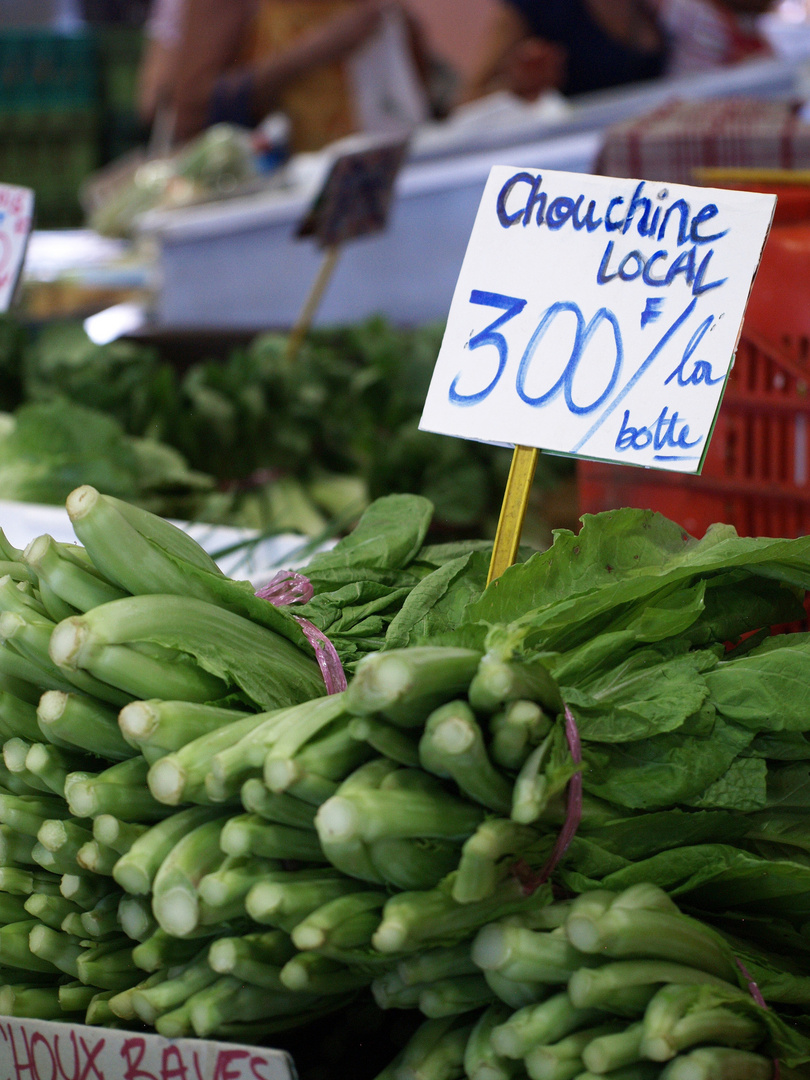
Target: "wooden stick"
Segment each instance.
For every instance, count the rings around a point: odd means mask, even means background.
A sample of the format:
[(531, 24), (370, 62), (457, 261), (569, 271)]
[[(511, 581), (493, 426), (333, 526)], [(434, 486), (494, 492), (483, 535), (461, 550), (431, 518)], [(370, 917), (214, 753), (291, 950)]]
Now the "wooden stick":
[(333, 245), (326, 248), (318, 273), (300, 314), (290, 333), (287, 345), (286, 359), (291, 362), (296, 358), (305, 339), (310, 330), (324, 293), (334, 273), (340, 253), (340, 245)]
[(538, 458), (538, 449), (516, 445), (513, 456), (495, 539), (488, 577), (488, 584), (497, 578), (510, 566), (515, 562), (519, 548), (522, 530)]

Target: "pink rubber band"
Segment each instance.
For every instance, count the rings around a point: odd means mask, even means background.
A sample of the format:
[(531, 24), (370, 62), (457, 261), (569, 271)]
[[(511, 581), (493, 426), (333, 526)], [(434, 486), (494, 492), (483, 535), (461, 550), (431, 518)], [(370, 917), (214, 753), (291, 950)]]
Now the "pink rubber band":
[(347, 688), (347, 679), (339, 657), (336, 650), (325, 634), (312, 623), (303, 617), (295, 616), (305, 636), (314, 649), (316, 660), (320, 668), (329, 695), (341, 692)]
[[(526, 895), (530, 895), (548, 881), (577, 833), (582, 817), (582, 796), (583, 790), (582, 773), (578, 770), (571, 779), (568, 786), (567, 812), (565, 821), (548, 860), (540, 872), (535, 875), (521, 859), (513, 868), (513, 873), (521, 883)], [(581, 741), (575, 718), (569, 707), (565, 705), (565, 732), (572, 758), (576, 766), (582, 763)]]
[[(756, 982), (741, 960), (735, 957), (736, 964), (743, 976), (746, 980), (748, 989), (755, 1002), (767, 1011), (769, 1007)], [(773, 1059), (774, 1072), (773, 1075), (773, 1080), (780, 1080), (781, 1074), (780, 1065), (778, 1059)]]
[(297, 602), (304, 603), (308, 602), (314, 594), (314, 590), (309, 580), (303, 575), (293, 571), (280, 571), (264, 586), (256, 592), (255, 596), (269, 601), (275, 606), (286, 606)]
[[(347, 688), (347, 679), (337, 651), (326, 635), (307, 619), (299, 616), (294, 616), (299, 624), (305, 637), (312, 647), (329, 695), (341, 692)], [(269, 602), (276, 606), (287, 606), (297, 603), (305, 603), (313, 597), (314, 591), (312, 584), (305, 576), (293, 571), (280, 571), (269, 583), (256, 592), (256, 596)]]

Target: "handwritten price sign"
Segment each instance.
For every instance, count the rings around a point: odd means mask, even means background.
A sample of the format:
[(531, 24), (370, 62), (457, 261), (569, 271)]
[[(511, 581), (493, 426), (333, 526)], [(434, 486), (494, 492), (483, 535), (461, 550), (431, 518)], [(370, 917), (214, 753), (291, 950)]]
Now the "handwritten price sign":
[(313, 205), (300, 225), (297, 234), (301, 238), (314, 235), (323, 246), (329, 247), (381, 231), (386, 227), (394, 193), (396, 178), (404, 162), (408, 147), (407, 139), (393, 142), (376, 143), (364, 149), (342, 154), (334, 163)]
[(420, 425), (422, 429), (480, 441), (540, 448), (564, 454), (691, 473), (700, 472), (733, 358), (748, 297), (773, 214), (776, 196), (500, 166), (491, 171), (465, 256)]
[(266, 1048), (194, 1039), (168, 1039), (157, 1035), (53, 1022), (4, 1018), (0, 1024), (0, 1076), (5, 1080), (179, 1080), (292, 1080), (295, 1075), (291, 1060), (285, 1052)]
[(7, 311), (11, 304), (22, 267), (33, 220), (34, 194), (30, 189), (10, 185), (0, 184), (0, 311)]

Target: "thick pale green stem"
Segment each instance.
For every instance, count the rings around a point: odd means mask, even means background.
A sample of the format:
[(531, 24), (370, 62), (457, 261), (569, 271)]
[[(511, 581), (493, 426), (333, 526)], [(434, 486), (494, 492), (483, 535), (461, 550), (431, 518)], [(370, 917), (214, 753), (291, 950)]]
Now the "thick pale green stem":
[(205, 823), (221, 816), (221, 810), (204, 807), (192, 807), (167, 817), (150, 828), (138, 838), (116, 864), (113, 873), (114, 880), (126, 891), (135, 895), (145, 895), (150, 892), (154, 878), (164, 860), (175, 845), (188, 833)]
[(330, 948), (339, 949), (353, 949), (369, 946), (373, 935), (379, 924), (382, 909), (387, 899), (387, 893), (372, 891), (360, 891), (337, 897), (318, 907), (298, 923), (292, 931), (292, 940), (296, 947), (302, 950)]
[(216, 818), (199, 825), (177, 842), (164, 859), (153, 881), (153, 912), (161, 927), (168, 932), (178, 937), (183, 937), (192, 933), (199, 925), (200, 909), (197, 887), (202, 878), (219, 867), (225, 858), (220, 847), (220, 836), (224, 819)]
[(280, 977), (283, 986), (296, 993), (307, 993), (315, 995), (343, 994), (368, 985), (372, 980), (372, 976), (366, 972), (350, 967), (312, 952), (298, 953), (281, 968)]
[[(30, 951), (42, 961), (52, 965), (73, 979), (80, 978), (79, 967), (79, 958), (84, 950), (78, 937), (55, 930), (43, 924), (34, 924), (31, 928), (29, 934)], [(0, 960), (4, 959), (0, 953)]]
[(517, 1011), (507, 1020), (492, 1031), (492, 1046), (499, 1055), (514, 1059), (524, 1058), (535, 1046), (557, 1042), (575, 1030), (603, 1019), (597, 1009), (577, 1008), (566, 993), (560, 993), (537, 1005), (529, 1005)]
[(451, 778), (467, 797), (501, 814), (510, 812), (512, 796), (512, 783), (495, 769), (489, 758), (481, 729), (471, 708), (465, 701), (454, 701), (441, 706), (428, 717), (419, 746), (420, 761), (423, 767), (437, 776)]
[(108, 601), (121, 598), (126, 595), (124, 591), (106, 581), (87, 560), (77, 556), (65, 545), (61, 545), (45, 534), (31, 541), (24, 552), (24, 560), (36, 573), (40, 581), (46, 582), (57, 596), (78, 611), (86, 611)]
[(149, 771), (147, 782), (155, 798), (167, 805), (177, 805), (185, 800), (206, 803), (211, 801), (205, 790), (205, 781), (215, 754), (236, 743), (256, 726), (256, 716), (248, 715), (227, 725), (223, 725), (187, 743), (178, 750), (162, 757), (153, 764)]
[(646, 1056), (642, 1052), (644, 1024), (640, 1022), (629, 1026), (623, 1031), (604, 1035), (592, 1040), (583, 1052), (583, 1063), (589, 1069), (600, 1074), (618, 1069), (634, 1064)]
[(462, 940), (493, 920), (547, 903), (550, 893), (544, 887), (528, 898), (516, 879), (508, 878), (503, 881), (492, 894), (482, 901), (465, 904), (455, 903), (446, 885), (429, 891), (404, 893), (392, 897), (385, 906), (382, 919), (373, 940), (374, 947), (384, 953), (405, 951), (410, 952), (432, 945)]
[(83, 981), (106, 990), (123, 991), (143, 977), (133, 959), (131, 943), (124, 938), (120, 938), (83, 951), (78, 959), (79, 978)]
[(621, 908), (614, 904), (608, 912), (596, 919), (589, 919), (582, 915), (573, 915), (566, 924), (566, 933), (569, 939), (580, 951), (618, 958), (627, 957), (664, 959), (706, 971), (728, 981), (735, 981), (737, 969), (731, 951), (720, 937), (715, 935), (703, 924), (684, 915), (639, 909)]
[(356, 890), (357, 883), (331, 870), (298, 871), (279, 871), (253, 886), (247, 895), (245, 904), (248, 915), (257, 922), (277, 927), (289, 932), (303, 919), (325, 903)]
[[(173, 968), (180, 964), (187, 963), (197, 956), (204, 947), (206, 941), (195, 936), (188, 939), (179, 939), (158, 927), (151, 935), (133, 948), (133, 958), (140, 969), (151, 972), (166, 968)], [(213, 931), (205, 930), (206, 935), (210, 935)]]
[(317, 834), (308, 829), (298, 829), (270, 822), (256, 815), (239, 815), (229, 819), (223, 829), (221, 840), (222, 850), (230, 855), (249, 855), (272, 859), (294, 859), (305, 861), (324, 862), (328, 861), (321, 847)]
[(269, 791), (265, 784), (258, 778), (251, 778), (244, 782), (241, 791), (241, 800), (246, 811), (251, 814), (257, 814), (269, 821), (298, 828), (309, 828), (314, 830), (314, 825), (316, 810), (312, 805), (285, 793), (276, 793)]
[(490, 718), (489, 731), (491, 739), (490, 751), (494, 762), (501, 767), (514, 771), (519, 770), (534, 747), (540, 744), (551, 731), (552, 721), (535, 701), (517, 700), (512, 702), (501, 712)]
[(248, 716), (247, 712), (194, 702), (153, 699), (133, 702), (121, 709), (118, 719), (121, 732), (127, 742), (141, 751), (150, 764), (167, 754), (178, 750), (189, 743)]
[(757, 1054), (721, 1047), (706, 1047), (691, 1051), (688, 1055), (679, 1056), (660, 1073), (660, 1080), (772, 1080), (775, 1071), (772, 1060)]
[(584, 956), (558, 931), (540, 933), (505, 921), (492, 923), (481, 930), (474, 941), (472, 955), (477, 965), (484, 970), (496, 970), (508, 978), (520, 981), (565, 984), (576, 970), (599, 963), (599, 958)]
[(418, 646), (413, 648), (370, 654), (361, 660), (346, 695), (346, 704), (349, 711), (360, 716), (379, 713), (400, 727), (421, 727), (425, 718), (433, 709), (465, 692), (478, 666), (480, 654), (472, 650), (447, 647)]
[(127, 853), (135, 841), (149, 829), (147, 825), (129, 823), (121, 820), (110, 814), (103, 814), (95, 818), (93, 822), (93, 838), (100, 843), (114, 850), (119, 856)]
[(477, 1021), (465, 1047), (464, 1064), (464, 1073), (468, 1080), (509, 1080), (519, 1072), (520, 1063), (497, 1055), (492, 1048), (491, 1035), (493, 1028), (504, 1022), (509, 1014), (508, 1008), (501, 1002), (489, 1006)]
[(146, 788), (147, 764), (142, 758), (134, 758), (117, 764), (98, 774), (70, 773), (65, 782), (65, 796), (72, 815), (82, 818), (93, 818), (105, 814), (141, 822), (158, 820), (168, 815), (166, 807), (157, 801)]
[(190, 963), (178, 974), (155, 985), (136, 989), (132, 996), (132, 1004), (137, 1016), (147, 1024), (153, 1025), (159, 1016), (176, 1008), (198, 991), (216, 981), (220, 976), (210, 968), (205, 959), (201, 958)]
[(354, 717), (349, 727), (349, 732), (353, 738), (367, 742), (378, 753), (406, 767), (414, 767), (419, 765), (418, 745), (414, 738), (401, 729), (374, 716)]
[(134, 756), (133, 748), (128, 745), (119, 730), (116, 710), (94, 699), (80, 694), (51, 691), (43, 694), (37, 709), (38, 728), (50, 739), (73, 746), (115, 761), (127, 759)]
[(151, 905), (147, 899), (141, 896), (124, 895), (120, 897), (118, 908), (118, 918), (122, 930), (128, 937), (137, 942), (144, 942), (157, 928), (157, 923), (151, 911)]
[(595, 968), (581, 968), (573, 974), (567, 987), (572, 1001), (578, 1008), (597, 1007), (609, 1009), (616, 994), (624, 990), (648, 987), (654, 987), (658, 984), (673, 983), (708, 984), (728, 987), (729, 983), (698, 969), (665, 961), (649, 960), (627, 960), (604, 964)]
[(459, 976), (440, 980), (422, 987), (418, 1002), (419, 1010), (428, 1018), (438, 1018), (468, 1013), (486, 1006), (493, 1002), (495, 995), (481, 974)]

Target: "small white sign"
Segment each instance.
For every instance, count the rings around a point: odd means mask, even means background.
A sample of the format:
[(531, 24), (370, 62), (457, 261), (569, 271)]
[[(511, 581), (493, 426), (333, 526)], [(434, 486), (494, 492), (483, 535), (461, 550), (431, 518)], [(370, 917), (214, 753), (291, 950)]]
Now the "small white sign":
[(267, 1048), (195, 1039), (168, 1039), (157, 1035), (98, 1027), (3, 1017), (0, 1021), (0, 1077), (4, 1080), (80, 1080), (169, 1080), (181, 1077), (185, 1080), (293, 1080), (296, 1073), (287, 1052)]
[(83, 325), (85, 332), (92, 342), (97, 345), (106, 345), (126, 335), (136, 333), (143, 328), (147, 321), (147, 314), (143, 305), (133, 302), (123, 302), (96, 313), (86, 318)]
[(0, 311), (7, 311), (11, 305), (22, 267), (33, 222), (34, 194), (30, 189), (11, 185), (0, 184)]
[(501, 166), (490, 173), (459, 277), (420, 426), (423, 430), (509, 446), (522, 445), (582, 457), (689, 473), (700, 472), (735, 351), (747, 301), (777, 200), (773, 195)]

